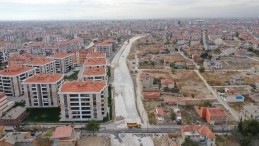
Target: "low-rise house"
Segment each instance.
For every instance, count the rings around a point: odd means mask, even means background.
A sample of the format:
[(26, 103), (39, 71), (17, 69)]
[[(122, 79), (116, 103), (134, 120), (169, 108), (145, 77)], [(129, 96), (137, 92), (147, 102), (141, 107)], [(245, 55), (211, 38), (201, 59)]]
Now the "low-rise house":
[(28, 114), (27, 113), (25, 108), (20, 106), (19, 106), (15, 108), (14, 108), (8, 112), (2, 117), (1, 116), (0, 123), (1, 124), (7, 126), (17, 126), (22, 120), (26, 118)]
[(259, 80), (256, 80), (255, 85), (258, 90), (259, 88)]
[(243, 85), (244, 83), (244, 77), (241, 75), (233, 75), (235, 76), (231, 76), (229, 80), (229, 83), (232, 85)]
[(201, 144), (205, 144), (207, 146), (216, 146), (216, 137), (214, 133), (210, 130), (208, 126), (182, 126), (181, 129), (181, 134), (183, 139), (186, 139), (184, 138), (188, 137), (192, 140), (200, 143)]
[(243, 119), (255, 119), (259, 121), (259, 106), (251, 103), (243, 106), (242, 115)]
[(140, 77), (140, 80), (142, 84), (143, 88), (151, 88), (153, 85), (154, 80), (154, 76), (152, 74), (148, 73), (142, 73)]
[(36, 143), (36, 139), (38, 135), (36, 135), (32, 136), (30, 132), (11, 132), (7, 133), (4, 137), (0, 139), (0, 145), (3, 146), (34, 146), (38, 143)]
[(75, 131), (71, 126), (61, 126), (56, 128), (54, 133), (51, 137), (51, 139), (52, 139), (55, 146), (76, 146), (80, 138), (80, 133)]
[(207, 122), (207, 123), (215, 125), (213, 124), (222, 124), (226, 123), (226, 114), (224, 110), (225, 109), (219, 108), (215, 108), (201, 107), (200, 112), (200, 117), (205, 119)]
[(155, 100), (156, 100), (160, 98), (160, 92), (143, 92), (144, 99), (147, 100), (152, 100), (150, 99)]
[(218, 70), (222, 69), (222, 63), (220, 61), (214, 60), (205, 60), (203, 64), (204, 68), (208, 70)]
[(174, 88), (175, 86), (175, 82), (171, 79), (161, 79), (161, 90), (164, 91), (167, 89), (169, 89), (169, 90)]
[(164, 103), (168, 104), (169, 105), (173, 105), (177, 103), (177, 98), (165, 97), (164, 99)]
[(158, 123), (163, 123), (164, 122), (164, 118), (165, 114), (164, 109), (161, 107), (156, 107), (155, 110), (155, 114), (157, 122)]
[(233, 103), (240, 102), (244, 102), (244, 98), (245, 99), (242, 95), (235, 95), (229, 94), (227, 95), (226, 95), (222, 98), (227, 102)]

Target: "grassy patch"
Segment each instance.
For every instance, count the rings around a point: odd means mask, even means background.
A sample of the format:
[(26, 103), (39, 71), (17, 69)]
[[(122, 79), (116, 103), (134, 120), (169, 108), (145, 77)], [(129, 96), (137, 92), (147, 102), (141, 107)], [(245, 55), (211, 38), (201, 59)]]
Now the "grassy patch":
[(110, 112), (109, 110), (110, 116), (109, 118), (111, 121), (112, 117), (112, 87), (109, 86), (108, 89), (108, 95), (109, 93), (108, 98), (108, 105), (110, 108)]
[(29, 114), (29, 115), (25, 120), (25, 122), (46, 122), (55, 123), (59, 122), (60, 109), (59, 107), (57, 108), (37, 108), (27, 109), (27, 111)]
[(78, 76), (79, 71), (74, 71), (74, 73), (69, 76), (65, 76), (64, 79), (67, 80), (75, 80), (79, 77)]

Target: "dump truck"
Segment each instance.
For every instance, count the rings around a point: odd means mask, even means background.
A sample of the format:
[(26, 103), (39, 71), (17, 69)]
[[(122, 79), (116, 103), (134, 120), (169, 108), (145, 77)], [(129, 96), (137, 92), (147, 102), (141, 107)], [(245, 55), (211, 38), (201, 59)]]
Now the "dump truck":
[(127, 123), (127, 127), (130, 128), (141, 128), (141, 124), (137, 123)]

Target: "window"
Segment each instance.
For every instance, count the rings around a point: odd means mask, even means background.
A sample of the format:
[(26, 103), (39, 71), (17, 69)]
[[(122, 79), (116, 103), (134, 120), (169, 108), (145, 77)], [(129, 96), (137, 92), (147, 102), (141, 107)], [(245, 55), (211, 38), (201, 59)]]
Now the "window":
[(81, 110), (90, 110), (90, 107), (81, 107)]
[(81, 98), (81, 101), (90, 101), (90, 99), (88, 98)]
[(90, 97), (90, 95), (88, 94), (82, 94), (79, 96), (84, 97)]
[(79, 99), (77, 98), (71, 98), (70, 101), (79, 101)]
[(71, 107), (71, 110), (79, 110), (79, 107)]
[(70, 97), (78, 97), (78, 94), (70, 94)]

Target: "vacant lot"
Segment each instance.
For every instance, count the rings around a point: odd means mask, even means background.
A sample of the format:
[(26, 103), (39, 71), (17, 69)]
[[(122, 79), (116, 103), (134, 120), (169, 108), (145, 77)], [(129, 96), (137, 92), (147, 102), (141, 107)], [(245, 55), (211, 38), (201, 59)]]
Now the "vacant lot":
[(217, 146), (240, 146), (240, 145), (237, 141), (237, 140), (234, 136), (230, 135), (216, 135), (216, 142)]
[(227, 86), (228, 84), (229, 79), (231, 76), (239, 74), (239, 72), (235, 71), (224, 71), (226, 72), (220, 71), (211, 72), (213, 71), (208, 71), (203, 73), (202, 72), (202, 76), (206, 79), (207, 83), (211, 85), (212, 86)]
[(85, 136), (81, 137), (79, 142), (78, 145), (79, 146), (107, 146), (111, 145), (111, 142), (109, 137), (101, 136)]
[(27, 122), (59, 122), (60, 110), (60, 108), (36, 108), (32, 109), (27, 109), (27, 111), (29, 114), (29, 116), (24, 120)]
[(206, 86), (196, 73), (194, 71), (186, 70), (176, 70), (174, 74), (170, 71), (162, 70), (144, 70), (144, 72), (146, 72), (150, 73), (156, 77), (157, 78), (168, 78), (173, 79), (176, 83), (182, 94), (186, 97), (190, 97), (193, 95), (202, 97), (201, 96), (207, 97), (212, 95), (210, 93)]
[(223, 69), (230, 70), (230, 69), (241, 70), (251, 69), (251, 67), (257, 64), (259, 64), (259, 62), (252, 60), (248, 58), (240, 57), (221, 57), (220, 59), (222, 63), (223, 67)]

